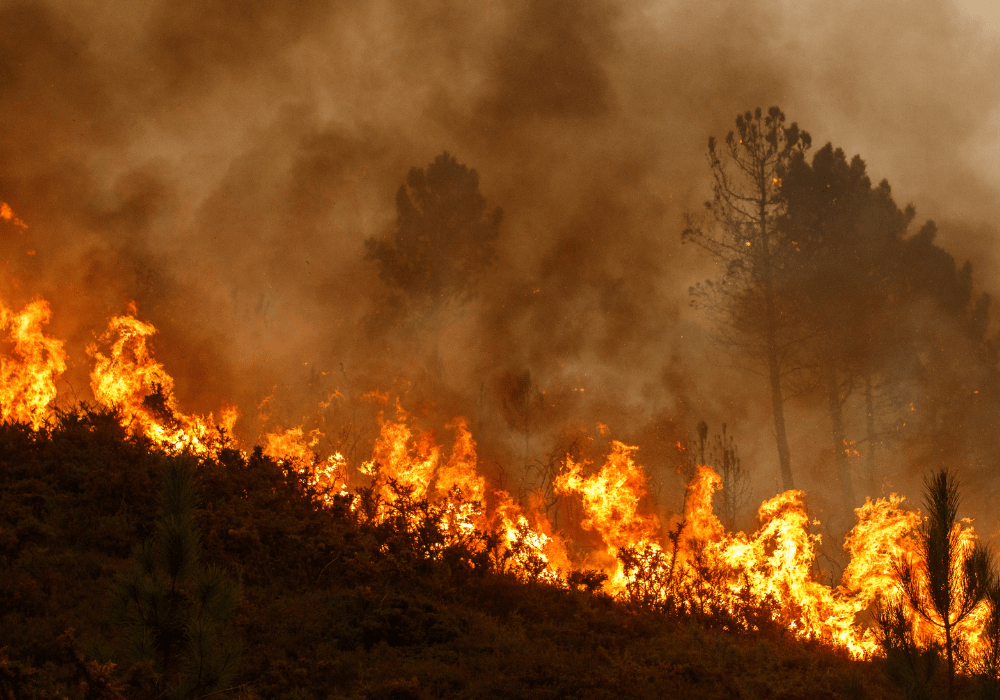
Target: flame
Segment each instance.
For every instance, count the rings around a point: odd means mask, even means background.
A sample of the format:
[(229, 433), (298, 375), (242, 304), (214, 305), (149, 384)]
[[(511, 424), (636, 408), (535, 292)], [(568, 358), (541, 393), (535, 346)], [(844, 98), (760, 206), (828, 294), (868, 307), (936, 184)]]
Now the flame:
[(438, 469), (436, 481), (436, 489), (442, 493), (447, 493), (453, 489), (458, 489), (463, 496), (474, 501), (484, 501), (485, 497), (486, 479), (477, 472), (476, 444), (468, 428), (468, 421), (463, 417), (457, 417), (445, 426), (455, 431), (455, 443), (447, 463)]
[(317, 446), (323, 437), (323, 433), (317, 429), (310, 431), (307, 436), (301, 426), (291, 429), (275, 431), (266, 435), (263, 453), (277, 461), (284, 461), (301, 473), (306, 475), (308, 485), (317, 491), (325, 502), (330, 503), (336, 495), (346, 496), (348, 492), (347, 462), (343, 455), (337, 452), (321, 460), (316, 451)]
[[(397, 421), (382, 420), (381, 430), (373, 448), (372, 459), (364, 463), (361, 468), (362, 473), (394, 481), (403, 488), (412, 489), (413, 496), (419, 499), (426, 495), (438, 464), (440, 451), (430, 433), (421, 433), (415, 439), (406, 423), (407, 415), (397, 403)], [(382, 494), (391, 498), (390, 490), (383, 484)]]
[(146, 340), (157, 332), (154, 326), (135, 319), (133, 306), (128, 314), (112, 318), (104, 335), (86, 350), (96, 363), (90, 376), (92, 392), (100, 405), (120, 410), (132, 433), (145, 435), (161, 448), (173, 452), (188, 450), (197, 455), (212, 455), (226, 441), (238, 416), (238, 410), (228, 407), (223, 409), (221, 422), (216, 423), (211, 413), (206, 417), (188, 415), (181, 412), (173, 393), (174, 381), (161, 364), (155, 360)]
[[(686, 595), (682, 606), (702, 603), (738, 618), (747, 601), (773, 610), (772, 618), (798, 637), (823, 640), (845, 648), (858, 657), (870, 656), (876, 649), (873, 636), (854, 622), (856, 617), (872, 603), (877, 592), (891, 586), (893, 561), (916, 550), (914, 534), (920, 522), (920, 515), (902, 510), (899, 496), (870, 501), (856, 511), (858, 522), (845, 541), (852, 560), (836, 590), (816, 580), (813, 575), (820, 535), (812, 533), (803, 491), (791, 490), (764, 501), (758, 511), (759, 528), (753, 533), (727, 533), (712, 509), (712, 495), (722, 487), (722, 480), (709, 466), (699, 465), (687, 489), (684, 512), (672, 550), (668, 551), (655, 513), (642, 514), (639, 506), (648, 486), (644, 470), (633, 461), (636, 448), (615, 442), (605, 464), (595, 475), (583, 477), (583, 465), (567, 459), (566, 470), (555, 480), (559, 492), (580, 494), (586, 516), (581, 526), (598, 532), (611, 554), (630, 547), (643, 565), (626, 573), (621, 563), (609, 575), (609, 590), (620, 594), (636, 583), (635, 576), (655, 577), (670, 568), (672, 582), (659, 590), (662, 603), (671, 595)], [(710, 579), (711, 591), (698, 591)]]
[(552, 532), (546, 518), (536, 510), (527, 512), (506, 493), (498, 492), (496, 504), (491, 515), (486, 512), (486, 478), (478, 472), (476, 445), (464, 417), (458, 417), (445, 426), (456, 434), (448, 460), (444, 460), (431, 432), (413, 433), (407, 424), (408, 416), (396, 402), (396, 420), (383, 419), (379, 435), (374, 444), (372, 458), (361, 465), (360, 472), (375, 479), (387, 512), (399, 497), (399, 491), (391, 487), (390, 481), (416, 499), (432, 499), (443, 506), (446, 516), (442, 523), (442, 532), (447, 542), (495, 527), (501, 532), (504, 558), (511, 572), (523, 579), (559, 584), (570, 569), (570, 562), (563, 539)]
[[(857, 522), (844, 541), (849, 561), (838, 586), (827, 585), (817, 578), (816, 554), (822, 538), (813, 531), (803, 491), (790, 490), (764, 501), (758, 509), (758, 528), (753, 533), (727, 532), (711, 507), (722, 480), (710, 466), (698, 465), (686, 491), (683, 515), (673, 517), (666, 537), (658, 514), (645, 502), (650, 483), (645, 469), (635, 461), (639, 448), (615, 441), (599, 470), (586, 461), (568, 458), (552, 483), (559, 498), (578, 498), (584, 514), (578, 525), (601, 540), (596, 552), (570, 543), (550, 523), (539, 497), (522, 504), (503, 491), (488, 491), (487, 479), (479, 470), (476, 444), (465, 418), (457, 417), (444, 426), (454, 437), (450, 451), (443, 450), (432, 431), (415, 431), (397, 398), (394, 419), (383, 416), (370, 458), (356, 467), (381, 500), (374, 518), (386, 518), (402, 500), (432, 504), (442, 516), (436, 521), (445, 545), (462, 542), (472, 547), (499, 546), (491, 555), (503, 569), (524, 580), (566, 586), (571, 571), (595, 564), (607, 577), (606, 591), (621, 597), (639, 595), (644, 602), (687, 611), (723, 614), (749, 628), (757, 624), (747, 616), (751, 605), (798, 638), (823, 640), (861, 658), (878, 652), (874, 636), (861, 621), (878, 594), (895, 590), (895, 565), (904, 559), (920, 564), (919, 530), (924, 520), (919, 512), (906, 509), (900, 496), (867, 500), (856, 512)], [(220, 420), (180, 412), (172, 378), (154, 357), (148, 341), (157, 331), (131, 310), (110, 320), (107, 331), (87, 349), (94, 362), (90, 386), (99, 404), (119, 409), (124, 426), (168, 452), (188, 451), (208, 457), (230, 443), (238, 410), (224, 407)], [(42, 429), (57, 396), (56, 383), (67, 364), (62, 341), (43, 335), (42, 328), (52, 317), (48, 303), (39, 298), (17, 314), (0, 305), (0, 326), (7, 331), (12, 350), (0, 359), (0, 417)], [(305, 483), (329, 504), (339, 495), (347, 496), (352, 466), (340, 453), (319, 456), (323, 433), (300, 426), (267, 433), (263, 453), (306, 476)], [(974, 652), (985, 627), (986, 607), (981, 605), (957, 629)], [(977, 539), (969, 520), (956, 525), (960, 550), (970, 551)], [(922, 644), (935, 640), (940, 630), (915, 617), (911, 625)], [(373, 392), (364, 396), (388, 407), (389, 394)], [(478, 535), (490, 531), (499, 534), (494, 546)], [(12, 218), (13, 214), (1, 205), (0, 218)]]
[[(660, 536), (659, 520), (654, 513), (644, 517), (639, 514), (640, 501), (646, 494), (648, 480), (642, 468), (635, 464), (633, 457), (638, 448), (613, 440), (611, 453), (599, 472), (589, 477), (583, 477), (584, 464), (567, 457), (565, 470), (555, 479), (554, 485), (557, 492), (566, 495), (575, 493), (581, 495), (586, 516), (580, 527), (598, 532), (607, 547), (607, 552), (613, 556), (624, 546), (647, 546)], [(617, 593), (624, 589), (626, 583), (624, 571), (619, 565), (610, 575), (609, 584), (611, 591)]]
[(316, 461), (316, 454), (314, 450), (322, 434), (316, 429), (309, 434), (307, 442), (302, 426), (281, 431), (280, 430), (267, 434), (265, 440), (264, 454), (276, 460), (282, 460), (290, 462), (300, 467), (308, 466)]
[(49, 414), (50, 406), (57, 396), (56, 382), (66, 368), (66, 354), (63, 348), (64, 342), (44, 335), (41, 328), (51, 320), (51, 309), (46, 301), (38, 299), (29, 304), (19, 313), (14, 313), (0, 304), (0, 329), (8, 330), (8, 339), (13, 345), (11, 356), (0, 358), (0, 413), (4, 420), (13, 420), (29, 423), (36, 431), (43, 426)]

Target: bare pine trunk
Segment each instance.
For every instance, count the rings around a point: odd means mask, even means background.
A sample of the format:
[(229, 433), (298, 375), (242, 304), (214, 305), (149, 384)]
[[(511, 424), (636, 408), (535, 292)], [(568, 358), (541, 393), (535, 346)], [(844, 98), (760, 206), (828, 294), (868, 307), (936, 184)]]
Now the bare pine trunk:
[(767, 186), (766, 177), (762, 177), (758, 184), (761, 195), (759, 203), (759, 216), (762, 254), (761, 261), (763, 276), (764, 297), (767, 317), (766, 321), (767, 333), (767, 356), (775, 431), (780, 468), (784, 490), (790, 490), (794, 488), (790, 462), (790, 452), (787, 439), (784, 415), (777, 335), (778, 311), (776, 307), (773, 275), (770, 256), (769, 233), (767, 229)]
[(832, 433), (837, 464), (838, 478), (845, 508), (849, 513), (855, 506), (855, 499), (853, 483), (847, 451), (847, 447), (843, 424), (842, 404), (836, 369), (832, 361), (827, 363), (827, 385)]
[(783, 398), (780, 381), (780, 375), (777, 357), (777, 353), (772, 350), (768, 358), (773, 415), (780, 468), (784, 490), (790, 490), (794, 488), (792, 473), (790, 465), (790, 450), (788, 445), (783, 407)]
[(866, 373), (865, 380), (865, 396), (867, 444), (866, 468), (869, 493), (873, 498), (877, 495), (875, 450), (876, 452), (876, 445), (874, 407), (871, 376)]

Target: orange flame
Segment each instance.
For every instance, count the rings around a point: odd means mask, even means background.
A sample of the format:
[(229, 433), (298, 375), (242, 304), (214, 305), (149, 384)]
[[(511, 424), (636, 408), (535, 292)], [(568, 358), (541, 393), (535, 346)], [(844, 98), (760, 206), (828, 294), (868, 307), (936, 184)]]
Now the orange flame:
[(276, 431), (265, 435), (266, 445), (263, 450), (264, 454), (278, 461), (284, 461), (290, 464), (301, 473), (306, 474), (308, 485), (318, 490), (326, 502), (331, 502), (335, 495), (347, 495), (347, 485), (346, 460), (339, 452), (329, 456), (325, 459), (320, 459), (315, 449), (323, 435), (318, 429), (310, 432), (307, 438), (301, 426), (282, 431)]
[[(206, 417), (190, 416), (180, 412), (173, 390), (174, 380), (154, 358), (146, 340), (157, 332), (154, 326), (134, 318), (134, 307), (132, 313), (112, 318), (105, 334), (87, 349), (89, 355), (94, 358), (95, 366), (91, 374), (91, 390), (100, 405), (121, 410), (132, 431), (146, 436), (163, 449), (175, 452), (187, 450), (200, 455), (213, 454), (231, 432), (239, 414), (235, 408), (223, 408), (221, 421), (216, 424), (211, 413)], [(101, 345), (110, 346), (102, 352)]]
[[(647, 490), (647, 478), (642, 468), (635, 464), (633, 457), (638, 448), (613, 440), (611, 453), (599, 472), (589, 477), (583, 477), (584, 464), (567, 457), (565, 470), (555, 478), (554, 485), (557, 493), (566, 495), (575, 493), (581, 495), (586, 518), (580, 523), (584, 529), (596, 531), (604, 541), (608, 554), (614, 556), (620, 548), (628, 546), (645, 546), (660, 538), (660, 522), (655, 514), (643, 516), (639, 513), (640, 502)], [(609, 573), (609, 588), (617, 594), (625, 587), (625, 577), (620, 565), (616, 565), (615, 571)]]
[(15, 313), (0, 305), (0, 328), (7, 330), (9, 340), (13, 345), (11, 357), (0, 357), (0, 415), (6, 420), (13, 420), (29, 423), (36, 431), (43, 426), (49, 413), (49, 408), (57, 395), (56, 382), (66, 368), (66, 356), (63, 342), (44, 335), (41, 327), (50, 321), (51, 311), (48, 303), (40, 298), (29, 304), (19, 313)]
[[(878, 652), (873, 634), (857, 621), (879, 594), (895, 589), (894, 565), (902, 559), (919, 562), (918, 532), (924, 518), (917, 512), (905, 510), (900, 496), (870, 500), (856, 510), (857, 522), (843, 545), (850, 558), (838, 587), (827, 586), (814, 576), (819, 535), (812, 532), (803, 492), (791, 490), (764, 501), (758, 511), (759, 528), (753, 533), (727, 533), (712, 509), (712, 498), (723, 483), (710, 466), (699, 465), (687, 489), (684, 510), (669, 538), (664, 538), (659, 516), (644, 505), (649, 479), (635, 458), (638, 448), (615, 441), (601, 469), (587, 475), (589, 463), (568, 458), (553, 483), (557, 495), (579, 497), (584, 515), (579, 525), (600, 537), (603, 549), (593, 553), (570, 547), (536, 503), (526, 508), (504, 492), (488, 493), (486, 479), (478, 470), (476, 445), (465, 418), (457, 417), (445, 426), (455, 434), (451, 451), (443, 454), (432, 433), (411, 431), (408, 417), (397, 401), (395, 420), (383, 419), (370, 459), (358, 469), (375, 480), (384, 504), (390, 504), (404, 491), (412, 499), (427, 499), (445, 508), (440, 530), (445, 539), (466, 538), (493, 527), (499, 532), (502, 560), (508, 570), (523, 579), (563, 586), (576, 565), (596, 562), (608, 577), (608, 591), (621, 596), (634, 589), (636, 569), (625, 569), (620, 554), (630, 548), (649, 574), (663, 574), (668, 561), (674, 588), (690, 592), (705, 584), (704, 571), (711, 571), (711, 606), (737, 617), (747, 600), (771, 611), (772, 619), (797, 637), (824, 640), (862, 658)], [(94, 396), (101, 405), (118, 408), (127, 427), (167, 451), (212, 455), (225, 443), (239, 412), (226, 407), (221, 422), (180, 412), (172, 378), (154, 357), (147, 341), (157, 330), (131, 313), (111, 319), (107, 332), (87, 350), (95, 364), (90, 378)], [(62, 341), (45, 336), (41, 330), (51, 317), (49, 305), (40, 298), (16, 314), (0, 305), (0, 327), (7, 331), (12, 351), (0, 360), (0, 416), (28, 423), (36, 430), (43, 427), (56, 397), (56, 383), (67, 363)], [(322, 459), (316, 451), (324, 434), (316, 430), (306, 433), (302, 426), (268, 433), (264, 453), (293, 465), (326, 500), (347, 492), (348, 464), (339, 452)], [(982, 605), (960, 625), (959, 632), (974, 651), (984, 630), (986, 610)], [(977, 538), (968, 520), (956, 526), (961, 549), (972, 549)], [(922, 643), (935, 639), (938, 631), (925, 621), (913, 619), (914, 630)], [(668, 587), (648, 589), (663, 598), (671, 594)], [(0, 219), (14, 215), (2, 205)], [(388, 394), (372, 395), (386, 405)], [(690, 597), (679, 605), (695, 605)], [(392, 480), (402, 491), (387, 486)], [(494, 504), (487, 512), (487, 496)]]
[[(375, 475), (394, 480), (401, 486), (413, 490), (413, 496), (419, 499), (427, 494), (438, 463), (440, 450), (434, 443), (432, 434), (421, 432), (411, 446), (412, 433), (406, 423), (406, 413), (397, 405), (398, 422), (383, 420), (380, 434), (375, 443), (371, 460), (361, 466), (361, 472), (371, 475)], [(383, 488), (384, 495), (389, 496), (389, 491)]]

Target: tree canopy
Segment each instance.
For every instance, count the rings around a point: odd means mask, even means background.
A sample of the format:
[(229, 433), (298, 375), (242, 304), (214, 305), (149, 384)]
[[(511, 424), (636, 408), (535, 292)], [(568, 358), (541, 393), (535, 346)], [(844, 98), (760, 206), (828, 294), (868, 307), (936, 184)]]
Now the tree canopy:
[(713, 181), (713, 199), (705, 204), (708, 216), (704, 221), (691, 216), (681, 238), (703, 247), (722, 269), (720, 278), (691, 288), (692, 302), (705, 308), (713, 318), (720, 340), (741, 360), (746, 358), (764, 369), (768, 377), (780, 470), (785, 490), (793, 488), (790, 452), (786, 435), (782, 382), (789, 369), (789, 354), (798, 340), (798, 330), (791, 321), (795, 317), (789, 310), (795, 299), (787, 282), (788, 259), (794, 252), (776, 223), (786, 210), (781, 185), (791, 159), (809, 149), (812, 139), (795, 124), (785, 127), (785, 116), (778, 107), (771, 107), (765, 115), (760, 108), (736, 117), (736, 131), (729, 132), (720, 151), (713, 136), (708, 141), (708, 158)]
[(498, 206), (490, 211), (479, 189), (479, 176), (475, 169), (470, 169), (445, 151), (424, 169), (412, 168), (396, 195), (396, 221), (392, 231), (385, 236), (368, 238), (365, 242), (367, 259), (378, 262), (381, 279), (414, 302), (427, 303), (449, 298), (463, 298), (472, 295), (482, 274), (492, 260), (503, 212)]

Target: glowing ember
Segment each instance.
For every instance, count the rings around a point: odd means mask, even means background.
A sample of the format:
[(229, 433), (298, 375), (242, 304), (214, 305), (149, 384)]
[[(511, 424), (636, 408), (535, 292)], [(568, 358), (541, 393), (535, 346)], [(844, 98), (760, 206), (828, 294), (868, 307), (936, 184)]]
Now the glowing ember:
[(27, 225), (19, 218), (14, 215), (9, 205), (5, 202), (0, 202), (0, 219), (12, 222), (15, 225), (23, 229), (27, 229)]

